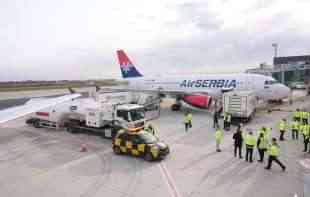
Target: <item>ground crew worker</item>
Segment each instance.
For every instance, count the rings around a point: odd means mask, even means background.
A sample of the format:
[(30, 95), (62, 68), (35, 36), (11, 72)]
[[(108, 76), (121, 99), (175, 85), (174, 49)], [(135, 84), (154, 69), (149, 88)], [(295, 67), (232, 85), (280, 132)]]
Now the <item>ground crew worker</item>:
[(309, 112), (307, 112), (304, 108), (301, 112), (301, 118), (303, 123), (308, 123)]
[(216, 128), (218, 125), (219, 124), (218, 121), (219, 114), (217, 110), (215, 110), (213, 117), (213, 128)]
[(221, 152), (220, 145), (222, 137), (222, 132), (220, 128), (218, 127), (217, 126), (215, 134), (216, 146), (216, 150), (217, 152)]
[(192, 114), (188, 111), (187, 111), (184, 116), (185, 131), (186, 131), (190, 128), (192, 127)]
[(231, 123), (231, 121), (232, 117), (230, 113), (227, 113), (227, 120), (226, 118), (227, 124), (227, 130), (230, 131)]
[(282, 170), (285, 171), (286, 167), (278, 160), (278, 156), (280, 151), (279, 148), (279, 144), (278, 146), (276, 138), (272, 138), (272, 143), (270, 147), (269, 146), (268, 154), (269, 152), (268, 164), (265, 168), (265, 169), (270, 170), (272, 165), (273, 160), (274, 161), (281, 166)]
[(286, 125), (287, 127), (286, 123), (286, 119), (281, 119), (278, 124), (279, 132), (280, 130), (280, 135), (279, 139), (280, 141), (284, 141), (285, 139), (284, 140), (284, 136), (286, 129)]
[(239, 157), (240, 159), (244, 158), (242, 156), (242, 147), (243, 141), (242, 130), (241, 125), (238, 125), (238, 127), (236, 131), (233, 136), (234, 142), (234, 157), (238, 156), (237, 155), (237, 151), (238, 149)]
[(188, 115), (189, 124), (189, 128), (192, 128), (192, 113), (189, 111), (188, 110), (187, 117)]
[(268, 141), (264, 134), (265, 133), (260, 133), (259, 137), (257, 141), (257, 148), (259, 153), (260, 159), (259, 158), (258, 162), (263, 162), (264, 160), (264, 154), (266, 150), (267, 152), (268, 145)]
[(223, 119), (223, 129), (226, 130), (227, 130), (227, 123), (228, 113), (226, 112), (224, 112)]
[(262, 133), (268, 142), (270, 132), (268, 128), (264, 126), (263, 125), (259, 131), (259, 135)]
[(300, 123), (295, 119), (291, 122), (291, 129), (292, 135), (292, 139), (295, 140), (295, 139), (298, 140), (299, 127)]
[(299, 122), (301, 120), (300, 117), (301, 114), (299, 109), (297, 108), (293, 113), (293, 119)]
[[(303, 124), (301, 127), (302, 132), (304, 137), (304, 151), (302, 152), (307, 152), (308, 148), (309, 141), (310, 139), (310, 128), (309, 124)], [(310, 150), (309, 151), (310, 153)]]
[(147, 126), (144, 130), (153, 135), (155, 135), (155, 131), (152, 125), (150, 124), (149, 123), (148, 128)]
[(255, 137), (251, 131), (246, 135), (245, 139), (246, 149), (246, 161), (253, 162), (253, 151), (255, 144), (256, 140)]

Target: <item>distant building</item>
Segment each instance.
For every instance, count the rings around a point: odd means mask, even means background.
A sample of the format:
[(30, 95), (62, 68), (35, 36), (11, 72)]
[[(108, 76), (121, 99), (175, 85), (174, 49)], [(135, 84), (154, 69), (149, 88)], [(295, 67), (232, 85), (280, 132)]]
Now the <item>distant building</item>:
[(274, 57), (273, 61), (274, 67), (273, 66), (272, 76), (279, 81), (288, 85), (289, 84), (293, 82), (306, 82), (310, 81), (310, 55), (306, 55), (304, 56), (296, 56), (278, 57)]
[(246, 73), (259, 74), (265, 75), (267, 76), (271, 76), (272, 74), (272, 70), (273, 72), (272, 66), (265, 64), (267, 63), (264, 63), (260, 64), (258, 68), (248, 69), (247, 68)]

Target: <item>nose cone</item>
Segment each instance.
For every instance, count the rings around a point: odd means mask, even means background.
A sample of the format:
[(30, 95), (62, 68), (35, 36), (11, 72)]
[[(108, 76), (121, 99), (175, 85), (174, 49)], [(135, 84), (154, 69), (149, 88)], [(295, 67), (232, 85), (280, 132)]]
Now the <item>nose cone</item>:
[(286, 98), (290, 96), (291, 92), (291, 89), (288, 87), (282, 84), (280, 84), (280, 88), (278, 89), (280, 89), (280, 93), (282, 98)]

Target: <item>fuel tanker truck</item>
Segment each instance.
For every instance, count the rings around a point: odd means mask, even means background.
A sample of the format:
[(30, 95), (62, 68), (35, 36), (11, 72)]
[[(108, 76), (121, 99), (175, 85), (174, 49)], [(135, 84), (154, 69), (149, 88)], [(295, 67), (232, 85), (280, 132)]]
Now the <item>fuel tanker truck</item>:
[[(99, 96), (83, 98), (77, 98), (37, 112), (31, 115), (26, 121), (27, 125), (32, 125), (37, 128), (65, 128), (68, 132), (73, 133), (80, 132), (95, 133), (107, 138), (113, 138), (119, 129), (125, 129), (129, 131), (136, 131), (141, 130), (144, 126), (146, 121), (145, 116), (144, 105), (131, 104), (127, 92), (108, 92)], [(37, 101), (39, 99), (31, 99), (28, 103)]]

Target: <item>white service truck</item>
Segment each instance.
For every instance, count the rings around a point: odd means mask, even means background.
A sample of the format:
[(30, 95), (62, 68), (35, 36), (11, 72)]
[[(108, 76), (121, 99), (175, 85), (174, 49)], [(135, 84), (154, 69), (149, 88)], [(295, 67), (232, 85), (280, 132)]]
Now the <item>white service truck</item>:
[[(45, 109), (35, 113), (28, 119), (27, 118), (26, 123), (37, 127), (55, 128), (64, 127), (67, 131), (72, 133), (79, 132), (84, 132), (97, 133), (106, 138), (110, 138), (114, 137), (117, 131), (122, 128), (129, 130), (139, 130), (143, 128), (145, 124), (145, 115), (144, 106), (136, 104), (130, 104), (126, 92), (108, 92), (96, 97), (79, 98), (51, 107)], [(32, 102), (35, 100), (31, 100), (28, 102)]]
[(251, 120), (254, 117), (256, 109), (257, 99), (255, 93), (252, 91), (231, 91), (223, 94), (223, 113), (227, 112), (231, 114), (232, 118), (232, 122), (238, 122), (236, 123), (243, 122), (247, 122)]

